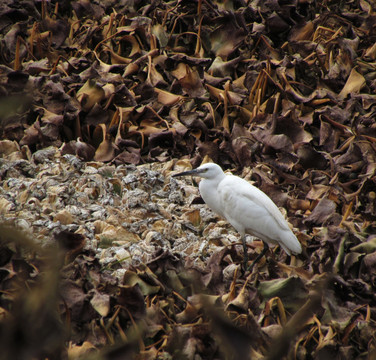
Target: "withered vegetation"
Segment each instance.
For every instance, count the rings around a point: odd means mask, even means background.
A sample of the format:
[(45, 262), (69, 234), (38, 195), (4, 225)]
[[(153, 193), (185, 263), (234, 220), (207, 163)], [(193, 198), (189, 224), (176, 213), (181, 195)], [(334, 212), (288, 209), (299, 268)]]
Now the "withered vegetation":
[[(226, 0), (127, 1), (1, 0), (0, 11), (0, 214), (3, 224), (0, 229), (0, 359), (375, 359), (376, 351), (376, 9), (374, 1)], [(301, 256), (289, 258), (278, 248), (272, 249), (251, 274), (241, 272), (242, 250), (235, 230), (203, 206), (194, 183), (169, 179), (172, 171), (195, 167), (209, 159), (253, 182), (286, 210), (286, 214), (305, 250)], [(262, 244), (257, 241), (248, 244), (251, 261), (262, 250)]]

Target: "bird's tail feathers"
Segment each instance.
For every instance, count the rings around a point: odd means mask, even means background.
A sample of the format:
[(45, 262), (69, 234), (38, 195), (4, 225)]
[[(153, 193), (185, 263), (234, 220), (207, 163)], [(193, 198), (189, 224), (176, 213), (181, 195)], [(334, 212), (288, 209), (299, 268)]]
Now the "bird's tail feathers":
[(290, 231), (283, 231), (281, 235), (280, 236), (280, 240), (281, 240), (280, 244), (285, 251), (288, 255), (291, 255), (291, 253), (296, 254), (300, 254), (302, 251), (302, 247), (300, 243), (294, 234)]

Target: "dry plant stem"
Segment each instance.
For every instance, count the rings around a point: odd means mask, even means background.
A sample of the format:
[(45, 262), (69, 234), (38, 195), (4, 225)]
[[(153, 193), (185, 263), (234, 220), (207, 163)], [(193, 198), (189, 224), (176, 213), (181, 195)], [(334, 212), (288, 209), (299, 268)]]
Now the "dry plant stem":
[(301, 307), (299, 311), (293, 315), (287, 323), (283, 330), (281, 334), (273, 344), (266, 358), (268, 360), (279, 360), (288, 354), (290, 347), (290, 345), (294, 338), (305, 325), (312, 315), (320, 305), (321, 301), (321, 297), (323, 292), (323, 288), (322, 283), (317, 291), (312, 292), (305, 304)]

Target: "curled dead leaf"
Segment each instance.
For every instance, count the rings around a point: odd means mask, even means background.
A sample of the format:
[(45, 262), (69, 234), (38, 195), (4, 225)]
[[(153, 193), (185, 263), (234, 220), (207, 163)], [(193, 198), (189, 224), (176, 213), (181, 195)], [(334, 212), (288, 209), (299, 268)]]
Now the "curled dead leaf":
[(89, 111), (95, 104), (99, 103), (103, 100), (105, 96), (105, 92), (102, 87), (97, 84), (95, 80), (89, 79), (78, 91), (76, 96), (77, 100), (81, 103), (82, 109), (85, 111)]
[(350, 74), (347, 80), (345, 85), (341, 91), (338, 95), (340, 99), (344, 99), (347, 95), (359, 93), (361, 89), (362, 89), (366, 82), (364, 76), (359, 73), (354, 69), (352, 69)]

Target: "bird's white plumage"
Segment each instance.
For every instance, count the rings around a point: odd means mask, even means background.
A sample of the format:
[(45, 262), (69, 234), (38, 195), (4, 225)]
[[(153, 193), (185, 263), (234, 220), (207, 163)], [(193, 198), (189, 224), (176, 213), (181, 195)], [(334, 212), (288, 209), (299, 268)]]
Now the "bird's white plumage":
[(233, 175), (226, 175), (217, 164), (209, 163), (201, 166), (194, 171), (202, 179), (199, 185), (200, 194), (207, 205), (218, 214), (223, 217), (240, 233), (242, 237), (246, 234), (250, 234), (259, 238), (269, 245), (279, 244), (290, 256), (291, 253), (298, 254), (302, 252), (301, 245), (289, 227), (287, 222), (275, 204), (266, 194), (243, 179)]

